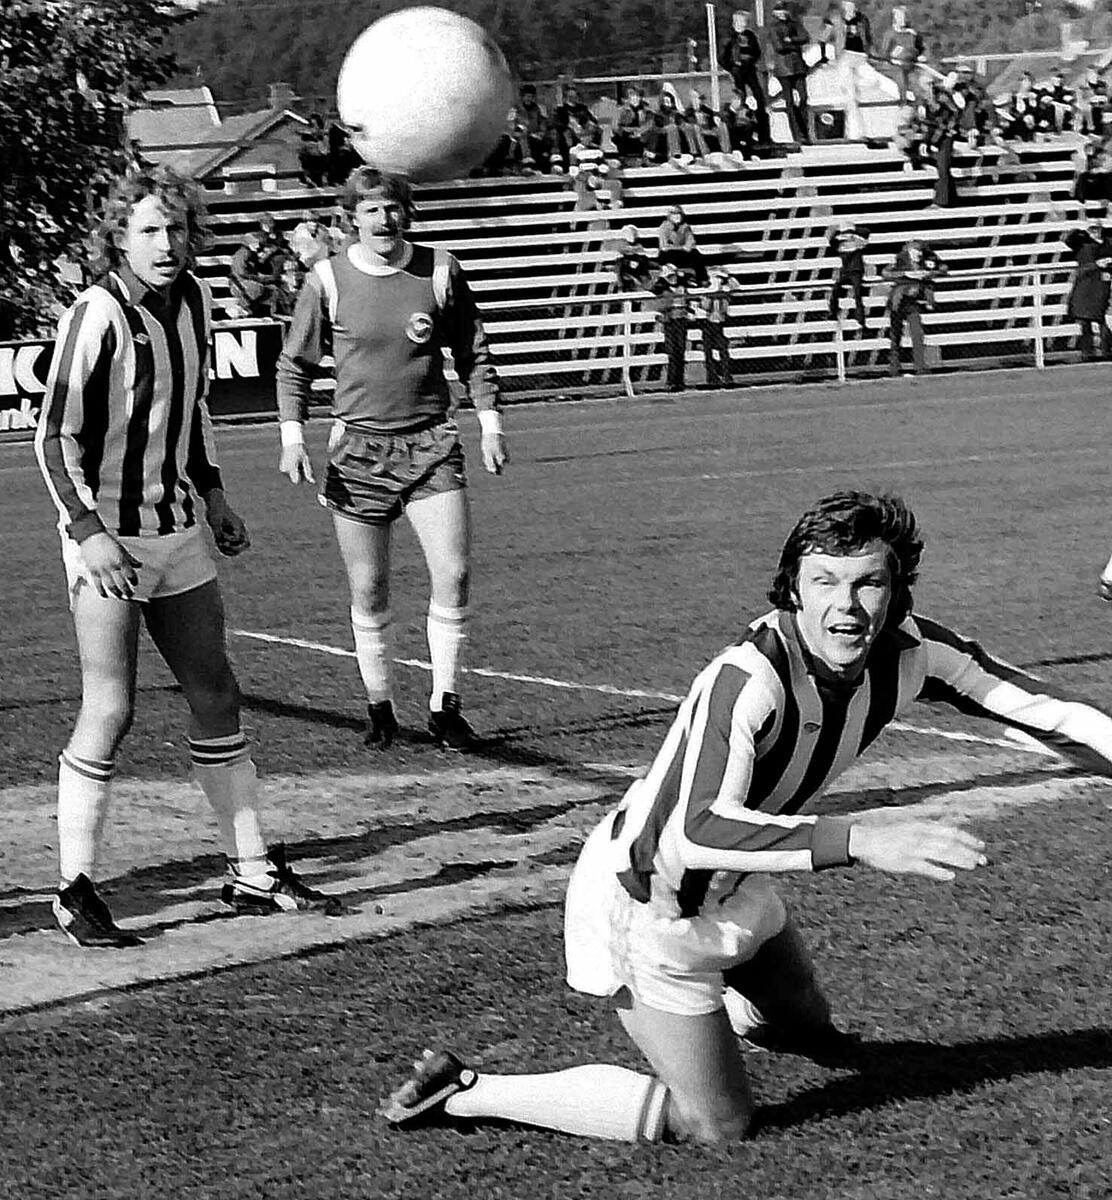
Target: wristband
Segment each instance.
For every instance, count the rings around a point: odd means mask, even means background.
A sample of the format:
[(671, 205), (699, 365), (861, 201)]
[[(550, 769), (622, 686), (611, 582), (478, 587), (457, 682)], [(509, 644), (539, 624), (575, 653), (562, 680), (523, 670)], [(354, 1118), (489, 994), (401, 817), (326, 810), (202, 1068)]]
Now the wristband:
[(282, 448), (298, 445), (304, 445), (304, 435), (302, 422), (294, 419), (280, 421), (280, 434)]

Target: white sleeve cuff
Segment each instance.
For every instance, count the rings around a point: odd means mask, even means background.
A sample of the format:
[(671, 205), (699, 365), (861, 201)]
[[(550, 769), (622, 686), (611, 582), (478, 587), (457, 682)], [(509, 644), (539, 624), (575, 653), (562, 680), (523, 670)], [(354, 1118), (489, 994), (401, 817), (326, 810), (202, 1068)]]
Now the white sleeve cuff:
[(491, 433), (502, 434), (503, 429), (501, 413), (493, 409), (484, 409), (477, 412), (480, 428), (483, 434)]
[(281, 444), (283, 448), (295, 445), (304, 445), (303, 422), (293, 419), (280, 421), (280, 430)]

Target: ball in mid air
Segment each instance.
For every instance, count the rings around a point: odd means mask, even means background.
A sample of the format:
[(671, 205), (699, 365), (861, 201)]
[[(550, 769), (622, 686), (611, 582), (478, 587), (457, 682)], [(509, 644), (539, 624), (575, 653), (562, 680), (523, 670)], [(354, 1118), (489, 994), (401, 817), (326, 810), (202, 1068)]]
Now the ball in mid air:
[(395, 11), (372, 24), (353, 43), (342, 64), (337, 86), (337, 104), (341, 120), (351, 129), (354, 148), (367, 163), (387, 172), (404, 175), (418, 183), (462, 177), (485, 159), (504, 129), (514, 96), (510, 73), (502, 51), (478, 24), (443, 8), (422, 6)]

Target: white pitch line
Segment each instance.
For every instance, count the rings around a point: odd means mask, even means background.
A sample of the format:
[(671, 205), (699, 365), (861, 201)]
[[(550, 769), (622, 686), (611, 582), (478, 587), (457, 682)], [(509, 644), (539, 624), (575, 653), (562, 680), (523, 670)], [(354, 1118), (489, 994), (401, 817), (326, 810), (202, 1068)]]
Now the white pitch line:
[[(625, 688), (610, 684), (595, 684), (474, 667), (464, 667), (462, 673), (485, 678), (565, 690), (585, 691), (622, 698), (659, 700), (678, 704), (684, 699), (684, 695), (649, 689)], [(994, 738), (968, 733), (893, 721), (886, 727), (894, 731), (957, 742), (1024, 751), (1057, 760), (1058, 755), (1032, 738), (1018, 731), (1007, 730), (1004, 737)], [(338, 657), (355, 658), (355, 651), (310, 640), (239, 629), (229, 629), (231, 635), (261, 642), (282, 645)], [(394, 658), (396, 664), (430, 672), (432, 665), (425, 660)]]

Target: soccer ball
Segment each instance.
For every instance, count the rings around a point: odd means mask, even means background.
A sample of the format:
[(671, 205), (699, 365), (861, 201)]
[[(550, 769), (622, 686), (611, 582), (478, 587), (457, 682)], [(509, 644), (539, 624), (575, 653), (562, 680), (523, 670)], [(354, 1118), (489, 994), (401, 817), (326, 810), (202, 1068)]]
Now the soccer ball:
[(366, 162), (386, 172), (403, 175), (417, 183), (463, 177), (489, 154), (503, 130), (514, 95), (509, 69), (501, 50), (478, 24), (445, 9), (424, 6), (399, 10), (373, 23), (354, 42), (342, 63), (337, 86), (337, 106), (342, 121), (351, 129), (353, 147)]

